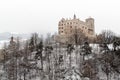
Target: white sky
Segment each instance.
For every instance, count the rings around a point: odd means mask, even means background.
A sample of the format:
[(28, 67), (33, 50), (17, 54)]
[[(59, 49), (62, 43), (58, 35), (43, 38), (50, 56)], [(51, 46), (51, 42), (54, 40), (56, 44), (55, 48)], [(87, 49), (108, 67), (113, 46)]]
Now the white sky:
[(59, 21), (62, 17), (67, 18), (72, 18), (74, 14), (75, 13), (79, 19), (83, 20), (89, 17), (90, 16), (94, 18), (95, 20), (95, 29), (97, 33), (101, 32), (101, 30), (105, 29), (109, 29), (119, 34), (120, 28), (120, 0), (0, 0), (0, 33), (3, 32), (10, 32), (25, 33), (38, 32), (44, 34), (50, 32), (57, 32), (58, 24)]

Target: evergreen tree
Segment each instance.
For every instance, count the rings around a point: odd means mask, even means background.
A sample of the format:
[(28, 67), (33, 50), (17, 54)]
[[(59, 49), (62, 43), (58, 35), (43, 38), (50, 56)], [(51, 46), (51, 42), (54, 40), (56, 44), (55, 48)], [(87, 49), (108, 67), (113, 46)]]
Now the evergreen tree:
[(86, 60), (84, 59), (86, 55), (87, 56), (92, 53), (92, 48), (90, 47), (88, 42), (85, 42), (83, 46), (82, 47), (82, 51), (83, 55), (82, 53), (83, 57), (83, 60)]
[(41, 41), (37, 46), (36, 51), (37, 49), (37, 52), (35, 56), (35, 59), (38, 59), (39, 56), (42, 60), (42, 56), (43, 46), (43, 42)]
[(34, 50), (34, 39), (35, 38), (31, 37), (29, 45), (29, 48), (31, 52)]

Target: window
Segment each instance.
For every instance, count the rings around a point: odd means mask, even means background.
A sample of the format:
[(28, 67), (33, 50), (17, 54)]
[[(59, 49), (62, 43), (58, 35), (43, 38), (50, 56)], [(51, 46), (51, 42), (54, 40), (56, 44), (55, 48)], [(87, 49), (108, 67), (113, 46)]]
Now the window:
[(81, 27), (84, 28), (84, 26)]
[(59, 33), (60, 35), (60, 30)]

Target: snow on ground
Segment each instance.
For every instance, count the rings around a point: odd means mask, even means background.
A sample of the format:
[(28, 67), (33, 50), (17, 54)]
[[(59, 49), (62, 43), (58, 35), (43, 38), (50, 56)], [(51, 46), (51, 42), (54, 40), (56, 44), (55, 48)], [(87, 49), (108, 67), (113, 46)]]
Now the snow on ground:
[[(77, 67), (79, 67), (78, 63), (81, 62), (82, 59), (84, 57), (80, 56), (80, 54), (76, 54), (77, 52), (76, 52), (78, 50), (78, 53), (81, 53), (79, 52), (80, 48), (77, 48), (71, 53), (71, 63), (73, 64), (71, 65), (73, 68), (74, 66), (77, 68)], [(92, 47), (93, 50), (92, 50), (92, 52), (96, 52), (99, 53), (100, 48), (99, 48), (99, 44), (90, 44), (91, 47)], [(98, 76), (101, 76), (100, 78), (101, 78), (101, 80), (106, 80), (106, 75), (102, 71), (99, 72)], [(67, 57), (65, 57), (65, 64), (68, 64), (69, 67), (69, 59), (70, 59), (70, 55), (68, 55)], [(34, 52), (30, 55), (30, 57), (29, 57), (30, 59), (34, 59), (34, 56), (35, 56), (36, 52)], [(62, 54), (66, 55), (67, 53), (66, 53), (66, 49), (64, 48), (61, 49), (62, 51), (60, 53), (62, 53)], [(10, 42), (6, 40), (6, 41), (0, 41), (0, 46), (2, 45), (4, 45), (5, 42), (8, 43)], [(39, 67), (40, 68), (41, 67), (41, 63), (40, 60), (37, 61), (37, 67)], [(30, 80), (41, 80), (39, 76), (36, 76), (37, 77)], [(86, 59), (92, 58), (92, 55), (85, 57)], [(109, 48), (112, 49), (112, 44), (108, 45)], [(46, 65), (43, 65), (45, 69), (47, 70), (47, 66)], [(76, 58), (80, 58), (78, 62)], [(47, 64), (47, 62), (43, 62), (43, 64)], [(34, 61), (31, 61), (31, 63), (34, 63)], [(112, 80), (118, 80), (118, 79), (112, 79)], [(0, 47), (1, 49), (2, 47)], [(56, 49), (54, 49), (55, 51)], [(34, 70), (33, 72), (35, 72)], [(0, 72), (1, 74), (2, 72)], [(86, 80), (88, 80), (87, 78)], [(66, 63), (66, 62), (68, 62)], [(113, 75), (113, 76), (115, 76)], [(24, 40), (23, 40), (24, 41)], [(0, 70), (1, 71), (1, 70)]]

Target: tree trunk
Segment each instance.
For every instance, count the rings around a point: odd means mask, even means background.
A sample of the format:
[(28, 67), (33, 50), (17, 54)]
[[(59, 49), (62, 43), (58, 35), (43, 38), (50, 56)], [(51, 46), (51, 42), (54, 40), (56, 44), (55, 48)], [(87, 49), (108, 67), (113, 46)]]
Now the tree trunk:
[(24, 68), (24, 80), (26, 80), (26, 70)]
[(70, 69), (71, 67), (71, 60), (72, 62), (71, 57), (71, 52), (70, 55)]

